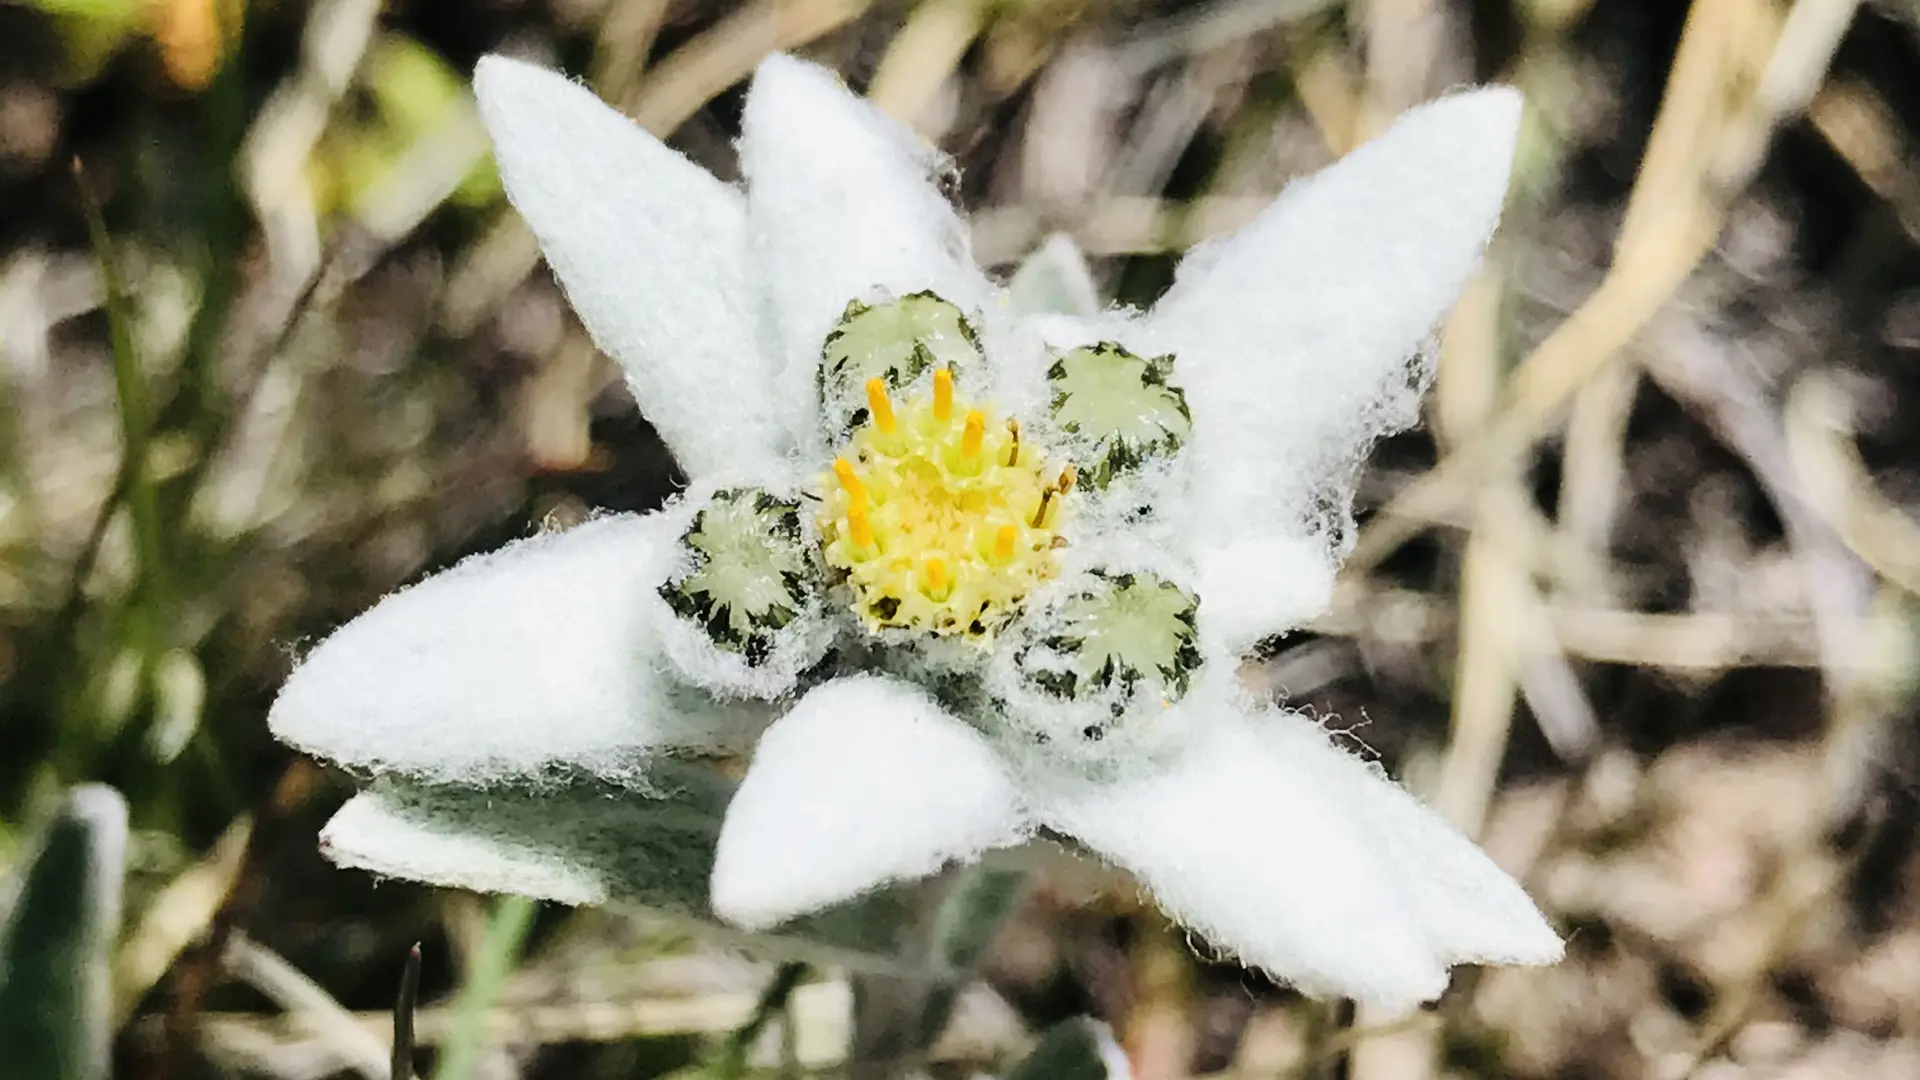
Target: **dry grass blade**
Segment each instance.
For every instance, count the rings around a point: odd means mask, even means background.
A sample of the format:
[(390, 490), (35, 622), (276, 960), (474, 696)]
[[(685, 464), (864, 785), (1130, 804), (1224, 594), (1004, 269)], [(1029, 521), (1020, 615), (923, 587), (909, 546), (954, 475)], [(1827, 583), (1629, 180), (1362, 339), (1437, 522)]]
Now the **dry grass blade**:
[(1884, 100), (1867, 85), (1837, 81), (1821, 89), (1809, 107), (1809, 118), (1820, 134), (1875, 193), (1892, 207), (1908, 236), (1920, 241), (1920, 180), (1909, 167), (1900, 122)]
[[(1824, 660), (1814, 638), (1811, 614), (1656, 613), (1549, 605), (1543, 610), (1554, 642), (1570, 656), (1594, 662), (1708, 676), (1741, 667), (1816, 668)], [(1314, 632), (1408, 646), (1443, 641), (1454, 629), (1453, 601), (1446, 596), (1402, 590), (1357, 591), (1344, 590), (1334, 613), (1312, 624)], [(1883, 614), (1860, 618), (1843, 629), (1857, 643), (1854, 652), (1841, 660), (1845, 671), (1871, 671), (1898, 664), (1907, 654), (1908, 632), (1899, 616)]]
[(121, 944), (114, 967), (114, 997), (111, 1024), (117, 1029), (187, 947), (204, 935), (238, 876), (251, 834), (251, 820), (243, 818), (231, 825), (205, 857), (179, 874), (145, 905), (138, 922)]
[(1274, 27), (1308, 19), (1335, 6), (1338, 0), (1218, 0), (1197, 10), (1140, 28), (1119, 49), (1116, 60), (1136, 77), (1172, 61), (1182, 55), (1206, 52), (1244, 39)]
[[(1250, 222), (1267, 203), (1266, 199), (1230, 196), (1210, 197), (1188, 204), (1141, 196), (1116, 196), (1102, 200), (1087, 209), (1068, 232), (1088, 256), (1159, 253), (1182, 250), (1211, 237), (1228, 233)], [(1010, 264), (1032, 250), (1054, 227), (1037, 209), (1027, 206), (1012, 206), (985, 210), (972, 218), (975, 253), (983, 264), (990, 266)]]
[[(497, 1005), (485, 1011), (484, 1028), (488, 1042), (499, 1045), (537, 1046), (584, 1042), (617, 1043), (636, 1039), (687, 1036), (728, 1037), (753, 1020), (765, 992), (744, 990), (685, 996), (648, 995), (634, 998), (548, 1004)], [(331, 1029), (323, 1031), (298, 1016), (274, 1017), (225, 1012), (203, 1016), (202, 1040), (220, 1059), (259, 1065), (276, 1060), (340, 1060)], [(793, 987), (784, 1015), (795, 1031), (795, 1059), (808, 1070), (843, 1064), (851, 1028), (852, 995), (846, 982), (818, 982)], [(1029, 1042), (1004, 1004), (987, 990), (971, 990), (963, 994), (952, 1026), (930, 1052), (932, 1061), (978, 1060), (1009, 1048), (1016, 1053)], [(455, 1034), (456, 1017), (451, 1006), (432, 1006), (416, 1010), (414, 1029), (416, 1046), (439, 1047)], [(349, 1016), (369, 1044), (382, 1045), (391, 1029), (394, 1016), (385, 1012), (358, 1012)], [(769, 1060), (757, 1044), (749, 1062), (759, 1068)], [(391, 1067), (382, 1048), (380, 1070)]]
[(1920, 525), (1875, 490), (1871, 478), (1849, 439), (1845, 404), (1837, 389), (1817, 376), (1806, 377), (1793, 389), (1786, 413), (1786, 433), (1793, 464), (1801, 479), (1810, 504), (1839, 533), (1850, 549), (1884, 578), (1915, 596), (1920, 596)]
[(410, 948), (404, 968), (393, 1015), (393, 1039), (391, 1055), (390, 1080), (414, 1080), (413, 1057), (415, 1046), (414, 1027), (422, 960), (420, 944), (416, 943)]
[(1511, 382), (1504, 406), (1484, 434), (1396, 496), (1362, 535), (1347, 565), (1359, 573), (1372, 567), (1423, 528), (1424, 521), (1469, 497), (1485, 474), (1522, 454), (1596, 370), (1615, 358), (1692, 273), (1719, 234), (1727, 201), (1749, 181), (1777, 124), (1805, 105), (1820, 81), (1856, 4), (1845, 0), (1800, 0), (1778, 35), (1772, 29), (1774, 16), (1763, 0), (1701, 0), (1692, 7), (1658, 118), (1616, 246), (1614, 260), (1599, 288), (1521, 364)]
[(391, 1064), (388, 1048), (333, 997), (284, 959), (235, 930), (228, 936), (223, 961), (231, 976), (253, 987), (310, 1026), (341, 1056), (343, 1066), (370, 1080), (386, 1080)]
[(928, 128), (929, 107), (986, 25), (989, 12), (985, 0), (931, 0), (916, 7), (901, 31), (893, 37), (870, 83), (869, 98), (885, 112), (932, 138), (939, 133)]
[(630, 113), (638, 124), (661, 136), (674, 130), (715, 97), (747, 76), (764, 57), (773, 52), (798, 48), (860, 16), (870, 5), (871, 0), (762, 0), (727, 17), (659, 63), (642, 88)]

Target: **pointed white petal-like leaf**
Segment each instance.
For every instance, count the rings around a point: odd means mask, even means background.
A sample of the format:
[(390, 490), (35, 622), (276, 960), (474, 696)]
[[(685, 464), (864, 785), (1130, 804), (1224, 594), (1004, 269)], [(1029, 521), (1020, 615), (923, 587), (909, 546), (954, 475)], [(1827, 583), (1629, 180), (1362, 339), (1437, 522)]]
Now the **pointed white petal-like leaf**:
[(1563, 942), (1519, 884), (1488, 857), (1484, 851), (1376, 767), (1329, 743), (1326, 733), (1300, 716), (1276, 713), (1253, 720), (1276, 753), (1292, 760), (1321, 762), (1328, 778), (1346, 790), (1340, 799), (1363, 823), (1374, 849), (1383, 853), (1399, 882), (1401, 892), (1435, 952), (1444, 963), (1552, 964), (1565, 952)]
[(690, 475), (730, 468), (749, 468), (783, 454), (789, 421), (773, 386), (774, 367), (756, 344), (756, 314), (743, 197), (597, 99), (590, 91), (551, 71), (491, 55), (480, 60), (474, 80), (482, 117), (493, 139), (503, 183), (596, 342), (622, 366), (639, 406)]
[(746, 747), (768, 718), (762, 707), (720, 705), (678, 681), (664, 661), (651, 612), (661, 606), (652, 593), (665, 579), (676, 535), (674, 520), (657, 515), (600, 517), (565, 532), (537, 536), (473, 558), (385, 599), (318, 645), (292, 673), (268, 715), (273, 734), (297, 748), (353, 768), (472, 785), (582, 773), (638, 784), (649, 753), (668, 749), (728, 750)]
[[(1266, 536), (1197, 543), (1196, 584), (1202, 602), (1199, 613), (1201, 636), (1210, 655), (1223, 658), (1244, 655), (1267, 636), (1305, 624), (1325, 613), (1333, 596), (1337, 561), (1322, 538), (1277, 532)], [(1207, 483), (1203, 475), (1195, 483)]]
[(731, 807), (720, 839), (713, 880), (713, 905), (722, 917), (739, 926), (758, 929), (865, 893), (889, 881), (917, 879), (991, 848), (1018, 842), (1026, 833), (1018, 792), (987, 741), (915, 686), (880, 677), (858, 676), (831, 682), (811, 692), (766, 732)]
[[(1470, 279), (1501, 212), (1520, 119), (1521, 98), (1509, 88), (1457, 94), (1411, 111), (1386, 133), (1331, 167), (1289, 186), (1275, 203), (1239, 233), (1197, 249), (1182, 262), (1175, 283), (1141, 325), (1138, 348), (1177, 354), (1176, 372), (1193, 412), (1198, 497), (1192, 520), (1195, 552), (1204, 565), (1214, 549), (1279, 535), (1314, 545), (1331, 571), (1349, 542), (1353, 474), (1372, 439), (1412, 423), (1432, 369), (1423, 346)], [(1289, 629), (1289, 600), (1257, 619), (1264, 634)]]
[(1017, 313), (1024, 316), (1059, 315), (1090, 319), (1099, 315), (1103, 306), (1086, 257), (1072, 237), (1064, 232), (1052, 235), (1022, 262), (1007, 283), (1009, 297)]
[(1030, 420), (1048, 415), (1055, 393), (1045, 374), (1061, 355), (1081, 346), (1117, 340), (1126, 316), (1105, 312), (1084, 254), (1072, 238), (1063, 233), (1053, 235), (1023, 261), (1007, 283), (1006, 298), (1024, 333), (1003, 332), (997, 335), (987, 359), (992, 372), (992, 391), (997, 403), (1014, 415)]
[(1371, 845), (1367, 823), (1340, 799), (1346, 788), (1317, 757), (1293, 758), (1276, 753), (1239, 715), (1198, 716), (1182, 754), (1163, 768), (1113, 782), (1048, 784), (1052, 796), (1035, 804), (1037, 818), (1132, 872), (1171, 916), (1238, 958), (1314, 995), (1347, 996), (1394, 1009), (1437, 998), (1447, 985), (1447, 972), (1430, 947), (1381, 851)]
[(716, 922), (707, 899), (715, 843), (732, 785), (712, 770), (677, 763), (659, 772), (658, 798), (586, 781), (540, 789), (500, 788), (484, 791), (385, 781), (351, 799), (321, 832), (322, 853), (338, 865), (386, 876), (482, 892), (516, 894), (572, 905), (607, 906), (682, 920), (701, 934), (774, 956), (885, 971), (895, 969), (910, 942), (908, 912), (898, 898), (884, 896), (788, 925), (779, 935), (746, 934)]
[(829, 70), (791, 57), (775, 54), (760, 65), (746, 99), (740, 154), (749, 189), (751, 227), (787, 389), (795, 401), (812, 401), (824, 340), (850, 301), (932, 290), (975, 318), (991, 301), (991, 287), (971, 259), (969, 231), (936, 186), (935, 177), (948, 167), (939, 154), (871, 104), (852, 95)]

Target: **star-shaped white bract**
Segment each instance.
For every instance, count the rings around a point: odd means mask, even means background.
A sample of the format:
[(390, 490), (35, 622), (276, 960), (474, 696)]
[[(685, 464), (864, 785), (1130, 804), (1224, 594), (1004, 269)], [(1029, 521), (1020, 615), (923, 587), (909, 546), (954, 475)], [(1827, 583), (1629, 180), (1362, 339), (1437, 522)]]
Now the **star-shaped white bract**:
[[(290, 679), (271, 715), (275, 733), (298, 748), (427, 790), (543, 786), (581, 775), (647, 795), (661, 755), (753, 752), (713, 852), (711, 908), (738, 927), (763, 928), (1039, 835), (1067, 839), (1132, 872), (1171, 914), (1221, 948), (1304, 989), (1397, 1007), (1437, 997), (1456, 962), (1551, 963), (1562, 944), (1518, 886), (1470, 842), (1305, 716), (1253, 702), (1234, 683), (1239, 656), (1320, 612), (1349, 539), (1353, 472), (1374, 438), (1410, 424), (1430, 374), (1428, 339), (1473, 272), (1503, 203), (1521, 104), (1511, 90), (1464, 92), (1412, 111), (1384, 136), (1288, 190), (1247, 228), (1187, 256), (1169, 293), (1147, 314), (1023, 312), (971, 262), (966, 228), (937, 188), (943, 160), (819, 68), (779, 55), (761, 65), (747, 99), (740, 150), (745, 191), (713, 178), (559, 75), (503, 58), (483, 59), (474, 81), (505, 184), (583, 320), (692, 480), (687, 494), (653, 515), (605, 517), (476, 558), (389, 598), (317, 647)], [(337, 858), (389, 872), (503, 887), (435, 860), (383, 857), (380, 810), (367, 794), (328, 829)], [(590, 879), (544, 865), (526, 889), (577, 903), (602, 897)]]

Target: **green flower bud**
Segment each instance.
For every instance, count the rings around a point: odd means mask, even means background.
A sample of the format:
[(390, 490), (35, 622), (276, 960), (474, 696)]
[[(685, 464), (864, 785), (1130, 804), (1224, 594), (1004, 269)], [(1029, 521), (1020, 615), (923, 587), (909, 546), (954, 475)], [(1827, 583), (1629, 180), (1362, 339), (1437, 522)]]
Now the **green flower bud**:
[(1169, 383), (1174, 359), (1170, 354), (1144, 359), (1110, 342), (1074, 349), (1055, 360), (1047, 376), (1054, 393), (1051, 409), (1054, 421), (1080, 444), (1077, 455), (1083, 478), (1094, 488), (1105, 488), (1115, 476), (1137, 468), (1150, 458), (1172, 456), (1185, 444), (1193, 423), (1182, 389)]
[(981, 352), (977, 334), (959, 308), (931, 292), (920, 292), (872, 305), (851, 301), (824, 343), (819, 376), (819, 395), (823, 414), (830, 429), (842, 433), (867, 422), (867, 383), (875, 377), (884, 381), (889, 392), (899, 392), (932, 368), (947, 367), (957, 380), (980, 360)]
[(695, 518), (680, 540), (691, 556), (689, 570), (660, 588), (660, 595), (678, 615), (698, 625), (718, 647), (742, 654), (750, 664), (762, 664), (771, 652), (774, 635), (802, 613), (820, 604), (814, 569), (802, 534), (799, 505), (756, 489), (735, 489), (717, 492)]
[[(1109, 697), (1115, 720), (1139, 704), (1170, 705), (1185, 695), (1202, 660), (1197, 646), (1197, 598), (1182, 588), (1152, 573), (1094, 574), (1092, 585), (1064, 601), (1041, 637), (1023, 651), (1018, 660), (1022, 675), (1032, 685), (1054, 697), (1073, 700)], [(1101, 738), (1105, 729), (1097, 727), (1082, 733), (1089, 740)]]

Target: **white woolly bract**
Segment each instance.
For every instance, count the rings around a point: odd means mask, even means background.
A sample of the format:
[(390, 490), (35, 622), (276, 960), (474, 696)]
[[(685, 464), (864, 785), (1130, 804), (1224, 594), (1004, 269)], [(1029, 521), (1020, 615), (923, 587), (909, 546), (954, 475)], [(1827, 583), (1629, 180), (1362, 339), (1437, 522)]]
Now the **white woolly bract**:
[[(930, 289), (974, 318), (988, 308), (992, 289), (971, 259), (969, 232), (932, 180), (949, 167), (940, 155), (866, 101), (851, 96), (830, 70), (777, 54), (762, 62), (751, 85), (743, 114), (739, 162), (748, 182), (749, 215), (755, 264), (772, 329), (768, 337), (780, 368), (782, 393), (811, 410), (822, 343), (850, 300), (868, 301)], [(802, 431), (801, 445), (825, 447)]]
[(1025, 776), (1035, 818), (1132, 872), (1170, 914), (1217, 947), (1307, 992), (1401, 1009), (1435, 998), (1447, 987), (1447, 967), (1469, 960), (1541, 964), (1559, 958), (1561, 942), (1520, 888), (1469, 842), (1372, 766), (1339, 747), (1308, 717), (1278, 710), (1251, 710), (1217, 679), (1175, 709), (1193, 714), (1180, 759), (1168, 768), (1100, 784), (1065, 774)]
[(886, 882), (922, 878), (954, 860), (967, 860), (1025, 838), (1017, 791), (1000, 760), (977, 732), (946, 712), (919, 686), (879, 677), (854, 676), (827, 683), (806, 695), (765, 734), (729, 809), (715, 857), (712, 906), (724, 919), (744, 928), (763, 928), (862, 894)]
[(1328, 549), (1325, 537), (1279, 535), (1230, 541), (1199, 550), (1195, 582), (1203, 599), (1199, 613), (1204, 652), (1212, 659), (1241, 656), (1266, 637), (1305, 625), (1326, 612), (1331, 602), (1338, 560)]
[(1403, 904), (1414, 916), (1433, 953), (1443, 964), (1490, 963), (1541, 965), (1559, 961), (1565, 945), (1521, 887), (1479, 847), (1390, 778), (1378, 766), (1341, 749), (1320, 726), (1297, 714), (1268, 709), (1252, 719), (1256, 730), (1278, 758), (1317, 763), (1337, 786), (1393, 872)]
[[(1474, 272), (1502, 208), (1522, 103), (1512, 89), (1491, 89), (1456, 95), (1412, 110), (1385, 134), (1317, 174), (1295, 182), (1247, 228), (1188, 254), (1171, 288), (1127, 341), (1137, 351), (1176, 354), (1175, 372), (1193, 410), (1196, 493), (1191, 536), (1209, 603), (1229, 610), (1212, 613), (1231, 650), (1295, 625), (1310, 589), (1286, 587), (1286, 580), (1328, 581), (1350, 542), (1353, 474), (1373, 439), (1411, 424), (1432, 371), (1424, 344)], [(1261, 561), (1272, 564), (1250, 582), (1230, 584)]]
[(980, 326), (989, 378), (987, 392), (996, 407), (1004, 414), (1019, 419), (1024, 435), (1029, 431), (1043, 439), (1052, 435), (1047, 413), (1051, 396), (1045, 374), (1053, 356), (1032, 321), (1019, 313), (1009, 292), (997, 290), (981, 321)]
[(755, 281), (748, 265), (747, 212), (741, 194), (668, 148), (586, 90), (553, 72), (499, 57), (484, 57), (475, 70), (474, 86), (507, 193), (532, 230), (574, 308), (601, 348), (620, 362), (640, 408), (690, 475), (760, 463), (784, 452), (792, 406), (775, 397), (774, 368), (756, 342)]
[(1520, 888), (1469, 842), (1375, 768), (1339, 747), (1315, 722), (1299, 714), (1249, 707), (1218, 673), (1157, 720), (1182, 732), (1168, 758), (1152, 768), (1088, 769), (1057, 754), (1021, 754), (984, 738), (911, 685), (869, 676), (847, 678), (818, 689), (768, 732), (723, 826), (713, 879), (713, 908), (734, 925), (760, 928), (1020, 841), (1037, 825), (1066, 836), (1133, 874), (1171, 915), (1221, 950), (1309, 993), (1401, 1009), (1436, 997), (1447, 987), (1449, 966), (1464, 962), (1548, 963), (1560, 957), (1561, 942)]
[(1104, 488), (1085, 488), (1078, 492), (1078, 531), (1088, 536), (1088, 543), (1098, 544), (1104, 538), (1117, 538), (1137, 547), (1148, 548), (1182, 561), (1182, 577), (1192, 576), (1189, 548), (1191, 519), (1184, 511), (1190, 506), (1193, 481), (1192, 455), (1181, 451), (1173, 455), (1149, 457), (1138, 466), (1115, 476)]
[(616, 515), (508, 544), (391, 595), (323, 641), (295, 668), (268, 715), (273, 734), (297, 748), (352, 768), (465, 784), (538, 779), (581, 772), (636, 785), (648, 755), (666, 749), (726, 750), (747, 747), (769, 717), (759, 708), (718, 706), (670, 671), (651, 610), (677, 535), (670, 518)]
[(1448, 975), (1405, 906), (1391, 871), (1345, 794), (1314, 759), (1291, 760), (1270, 752), (1240, 718), (1215, 714), (1193, 724), (1180, 761), (1165, 769), (1114, 783), (1061, 783), (1034, 796), (1038, 818), (1134, 874), (1166, 911), (1217, 947), (1309, 993), (1403, 1007), (1437, 997), (1446, 987)]

